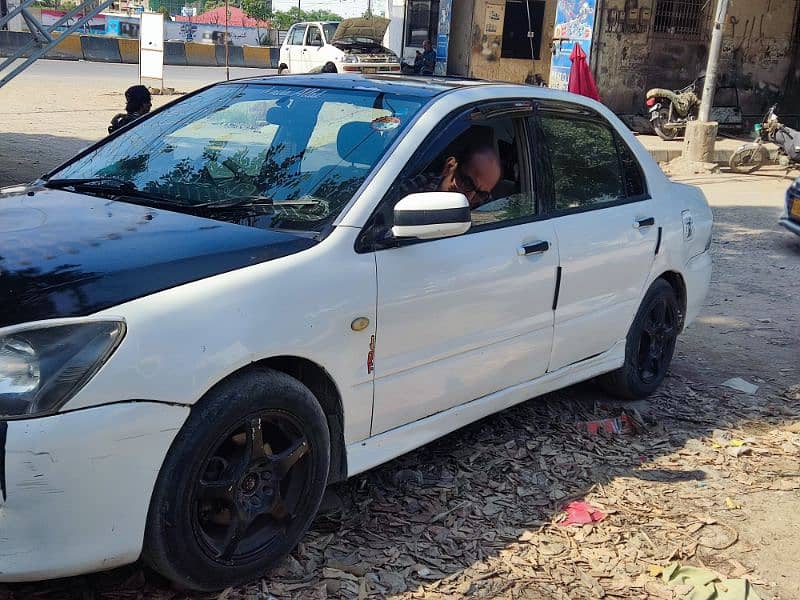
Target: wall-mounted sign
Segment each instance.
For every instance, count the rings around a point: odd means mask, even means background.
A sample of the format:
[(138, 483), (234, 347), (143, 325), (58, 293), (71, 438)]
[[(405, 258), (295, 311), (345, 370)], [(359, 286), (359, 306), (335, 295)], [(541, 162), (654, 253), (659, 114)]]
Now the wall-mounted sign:
[(589, 60), (595, 20), (596, 0), (558, 0), (553, 39), (553, 56), (551, 62), (549, 86), (556, 89), (567, 89), (571, 64), (570, 55), (576, 42), (581, 46)]
[(505, 16), (505, 4), (487, 4), (485, 12), (484, 29), (484, 35), (502, 35)]

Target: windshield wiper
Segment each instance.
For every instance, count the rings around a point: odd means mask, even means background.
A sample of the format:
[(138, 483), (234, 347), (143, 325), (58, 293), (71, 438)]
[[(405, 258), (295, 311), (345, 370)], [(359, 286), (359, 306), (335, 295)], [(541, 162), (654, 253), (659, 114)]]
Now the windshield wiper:
[(79, 178), (50, 179), (45, 182), (45, 187), (56, 189), (96, 184), (116, 184), (115, 189), (130, 191), (137, 191), (136, 186), (130, 182), (119, 178), (103, 176), (105, 177)]
[(53, 189), (63, 189), (70, 188), (75, 191), (81, 191), (104, 196), (123, 197), (125, 202), (139, 205), (178, 211), (192, 210), (192, 206), (184, 203), (171, 201), (158, 195), (139, 190), (132, 182), (114, 177), (94, 177), (92, 178), (76, 178), (50, 179), (45, 183), (45, 187)]
[(291, 207), (316, 206), (320, 204), (320, 200), (308, 199), (304, 199), (274, 202), (270, 199), (262, 196), (254, 197), (238, 197), (226, 198), (222, 200), (197, 204), (193, 205), (192, 208), (217, 209), (235, 209), (255, 207), (268, 207), (272, 208)]

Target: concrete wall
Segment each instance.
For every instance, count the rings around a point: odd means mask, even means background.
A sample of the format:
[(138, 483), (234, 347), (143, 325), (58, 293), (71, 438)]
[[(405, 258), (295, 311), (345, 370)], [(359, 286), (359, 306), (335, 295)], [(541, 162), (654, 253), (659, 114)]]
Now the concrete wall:
[[(653, 33), (654, 0), (605, 0), (598, 3), (593, 61), (598, 86), (603, 102), (619, 114), (642, 114), (645, 91), (653, 87), (679, 88), (688, 84), (705, 69), (711, 29), (710, 18), (705, 27), (706, 34), (697, 40)], [(795, 37), (798, 0), (738, 0), (730, 4), (720, 67), (720, 85), (734, 85), (738, 88), (740, 105), (745, 116), (760, 116), (766, 106), (781, 96), (797, 60)], [(800, 112), (800, 107), (784, 106), (784, 112)]]
[(546, 0), (542, 35), (540, 60), (501, 58), (502, 42), (502, 27), (497, 34), (487, 33), (485, 28), (487, 5), (505, 5), (504, 0), (460, 0), (454, 2), (448, 68), (452, 74), (463, 74), (467, 72), (472, 77), (521, 83), (532, 79), (538, 73), (545, 81), (549, 78), (551, 47), (557, 0)]

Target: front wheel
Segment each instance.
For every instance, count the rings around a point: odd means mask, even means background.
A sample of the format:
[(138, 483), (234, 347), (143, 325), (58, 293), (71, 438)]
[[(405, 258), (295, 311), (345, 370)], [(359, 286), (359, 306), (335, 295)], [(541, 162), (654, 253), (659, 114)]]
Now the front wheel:
[(626, 340), (625, 362), (621, 368), (600, 377), (599, 382), (606, 391), (623, 399), (633, 400), (645, 398), (654, 392), (662, 382), (670, 365), (674, 352), (680, 325), (680, 310), (676, 295), (671, 285), (662, 278), (654, 282), (645, 296), (630, 328)]
[(330, 456), (330, 439), (325, 415), (312, 393), (300, 382), (281, 372), (253, 369), (236, 375), (212, 390), (197, 405), (176, 438), (161, 469), (152, 498), (146, 531), (143, 558), (151, 567), (179, 585), (198, 590), (216, 590), (257, 578), (292, 550), (311, 525), (326, 487)]
[(729, 161), (729, 167), (734, 173), (750, 174), (760, 169), (766, 160), (766, 150), (759, 144), (748, 144), (737, 149), (732, 155)]
[(280, 76), (280, 75), (284, 75), (288, 72), (288, 68), (286, 64), (282, 64), (280, 65), (279, 65), (277, 74)]

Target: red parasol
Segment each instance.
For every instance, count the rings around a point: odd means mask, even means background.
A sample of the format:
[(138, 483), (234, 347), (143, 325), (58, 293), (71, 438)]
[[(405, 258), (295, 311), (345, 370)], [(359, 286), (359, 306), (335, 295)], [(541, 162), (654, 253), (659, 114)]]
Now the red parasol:
[(586, 55), (581, 46), (576, 42), (570, 57), (572, 64), (569, 75), (568, 90), (570, 92), (582, 95), (599, 101), (600, 99), (597, 88), (586, 60)]

